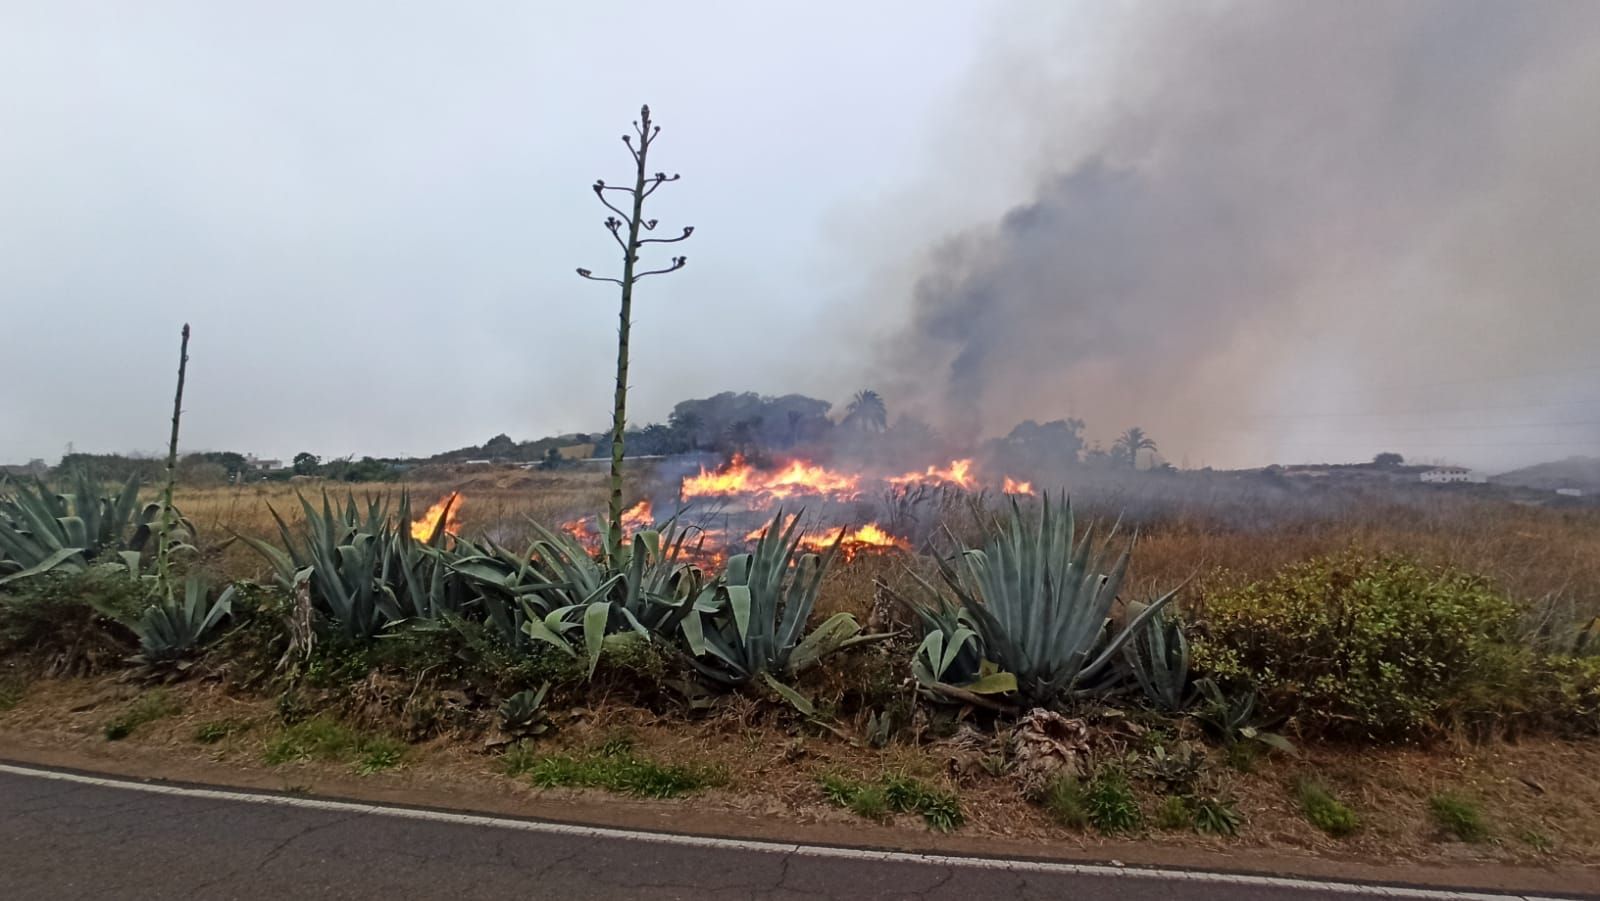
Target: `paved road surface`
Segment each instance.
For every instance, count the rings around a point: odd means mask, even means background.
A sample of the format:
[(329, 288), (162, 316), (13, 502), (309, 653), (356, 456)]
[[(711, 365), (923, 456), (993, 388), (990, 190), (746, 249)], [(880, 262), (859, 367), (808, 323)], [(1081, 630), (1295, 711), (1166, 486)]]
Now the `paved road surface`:
[[(1125, 899), (1131, 901), (1222, 901), (1340, 899), (1383, 896), (1369, 889), (1358, 893), (1325, 885), (1226, 880), (1209, 874), (1139, 875), (1102, 868), (886, 855), (770, 844), (672, 838), (652, 840), (612, 831), (340, 803), (158, 786), (129, 786), (108, 780), (43, 778), (19, 768), (0, 767), (0, 899), (383, 899), (658, 899), (810, 901), (814, 899)], [(1502, 897), (1416, 891), (1399, 897), (1448, 899)]]

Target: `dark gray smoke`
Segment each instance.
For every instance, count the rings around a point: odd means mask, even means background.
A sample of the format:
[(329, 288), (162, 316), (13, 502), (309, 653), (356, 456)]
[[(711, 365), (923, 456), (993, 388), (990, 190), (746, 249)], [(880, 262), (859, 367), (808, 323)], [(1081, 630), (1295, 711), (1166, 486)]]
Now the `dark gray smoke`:
[[(1049, 74), (1049, 58), (1072, 52), (1073, 18), (1012, 16), (1017, 25), (1056, 21), (1062, 44), (1035, 45), (1032, 62), (1009, 47), (976, 75), (991, 85), (973, 108), (974, 142), (988, 139), (984, 115), (1024, 123), (1022, 139), (994, 145), (1034, 172), (1032, 197), (998, 219), (937, 242), (917, 264), (908, 325), (887, 345), (881, 383), (957, 437), (992, 435), (1025, 418), (1083, 417), (1098, 440), (1136, 423), (1155, 433), (1168, 459), (1225, 465), (1300, 458), (1357, 458), (1387, 449), (1487, 464), (1555, 457), (1600, 446), (1600, 417), (1600, 370), (1592, 353), (1600, 315), (1600, 3), (1449, 0), (1345, 4), (1274, 1), (1231, 5), (1167, 4), (1127, 27), (1111, 70), (1090, 81)], [(973, 182), (945, 174), (938, 191), (971, 190)]]

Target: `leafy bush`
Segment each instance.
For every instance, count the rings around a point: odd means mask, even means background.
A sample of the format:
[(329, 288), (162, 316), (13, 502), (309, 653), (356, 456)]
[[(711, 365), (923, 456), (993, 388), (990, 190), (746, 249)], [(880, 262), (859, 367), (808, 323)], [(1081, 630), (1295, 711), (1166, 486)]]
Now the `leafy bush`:
[(1341, 838), (1351, 835), (1359, 829), (1359, 819), (1351, 809), (1336, 798), (1322, 785), (1314, 780), (1303, 779), (1296, 783), (1296, 796), (1308, 821), (1322, 831), (1335, 838)]
[(1508, 637), (1517, 617), (1510, 602), (1481, 579), (1449, 569), (1430, 569), (1403, 558), (1370, 559), (1350, 555), (1319, 559), (1287, 568), (1273, 578), (1209, 597), (1204, 610), (1205, 636), (1195, 646), (1196, 665), (1227, 688), (1257, 691), (1268, 713), (1294, 717), (1302, 731), (1394, 737), (1412, 734), (1433, 725), (1450, 702), (1487, 679), (1479, 666), (1490, 648)]
[(1487, 838), (1490, 831), (1479, 805), (1471, 799), (1453, 793), (1441, 793), (1429, 797), (1429, 808), (1435, 822), (1442, 831), (1464, 842), (1475, 843)]
[(1187, 829), (1195, 825), (1195, 812), (1189, 800), (1185, 797), (1177, 795), (1168, 795), (1163, 800), (1156, 813), (1156, 825), (1163, 830)]

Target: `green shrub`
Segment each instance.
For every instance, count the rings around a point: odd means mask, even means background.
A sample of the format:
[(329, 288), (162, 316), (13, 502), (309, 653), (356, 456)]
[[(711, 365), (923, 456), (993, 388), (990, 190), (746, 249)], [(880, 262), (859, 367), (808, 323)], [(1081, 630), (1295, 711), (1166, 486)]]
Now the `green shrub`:
[(1474, 800), (1448, 792), (1430, 796), (1429, 807), (1434, 820), (1441, 830), (1464, 842), (1474, 843), (1486, 839), (1490, 831), (1480, 807)]
[(0, 655), (27, 653), (42, 661), (49, 675), (89, 675), (122, 665), (135, 648), (134, 635), (120, 620), (134, 616), (146, 598), (147, 586), (114, 571), (98, 569), (77, 573), (53, 573), (10, 584), (0, 596)]
[(1169, 795), (1164, 798), (1156, 813), (1156, 825), (1163, 830), (1173, 830), (1190, 828), (1195, 822), (1195, 813), (1187, 798), (1176, 795)]
[(1333, 837), (1338, 838), (1349, 836), (1359, 829), (1359, 819), (1351, 809), (1336, 798), (1321, 784), (1312, 780), (1300, 780), (1296, 785), (1295, 794), (1309, 823)]
[(1142, 817), (1138, 803), (1125, 775), (1118, 770), (1108, 768), (1096, 774), (1089, 784), (1085, 799), (1090, 822), (1103, 834), (1109, 835), (1133, 831), (1141, 827)]
[(1236, 835), (1242, 823), (1242, 818), (1232, 803), (1216, 797), (1205, 797), (1194, 801), (1193, 814), (1195, 830), (1203, 834), (1229, 836)]
[(361, 775), (367, 775), (399, 765), (405, 754), (406, 746), (402, 742), (389, 738), (378, 737), (366, 740), (362, 745), (359, 758), (355, 765), (356, 772)]
[(1206, 605), (1204, 638), (1195, 643), (1195, 665), (1220, 683), (1237, 690), (1256, 689), (1269, 714), (1295, 717), (1302, 731), (1400, 737), (1436, 724), (1454, 701), (1502, 678), (1481, 668), (1493, 648), (1509, 640), (1517, 621), (1513, 605), (1480, 578), (1448, 569), (1430, 569), (1400, 557), (1372, 559), (1351, 555), (1314, 560), (1285, 569), (1273, 578), (1209, 597)]

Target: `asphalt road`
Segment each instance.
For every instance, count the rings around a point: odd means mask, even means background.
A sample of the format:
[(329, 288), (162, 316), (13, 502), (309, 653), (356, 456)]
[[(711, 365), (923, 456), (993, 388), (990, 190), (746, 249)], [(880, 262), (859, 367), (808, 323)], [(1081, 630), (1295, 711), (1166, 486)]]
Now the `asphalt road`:
[[(1381, 891), (1184, 873), (1165, 875), (1108, 868), (886, 855), (818, 848), (668, 837), (647, 837), (549, 824), (215, 791), (51, 779), (0, 767), (0, 899), (25, 899), (424, 899), (772, 899), (776, 901), (823, 899), (1124, 899), (1128, 901), (1220, 901), (1340, 899), (1386, 896)], [(1418, 891), (1398, 895), (1426, 899), (1509, 897)]]

